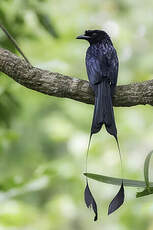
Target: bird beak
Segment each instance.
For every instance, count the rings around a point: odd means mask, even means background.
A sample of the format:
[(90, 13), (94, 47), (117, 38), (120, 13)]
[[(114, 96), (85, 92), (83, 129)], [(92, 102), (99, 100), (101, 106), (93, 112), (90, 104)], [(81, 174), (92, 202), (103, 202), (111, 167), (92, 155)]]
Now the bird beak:
[(82, 35), (78, 36), (77, 35), (76, 39), (82, 39), (87, 40), (91, 37), (83, 35)]

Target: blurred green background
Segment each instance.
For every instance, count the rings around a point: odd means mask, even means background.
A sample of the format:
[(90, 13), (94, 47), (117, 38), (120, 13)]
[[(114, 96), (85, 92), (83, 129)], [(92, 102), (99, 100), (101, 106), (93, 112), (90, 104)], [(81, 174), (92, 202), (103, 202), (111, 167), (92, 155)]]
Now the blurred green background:
[[(109, 204), (119, 188), (115, 186), (100, 183), (90, 180), (90, 187), (98, 204), (99, 214), (99, 219), (98, 223), (93, 223), (93, 214), (85, 206), (83, 196), (85, 181), (83, 174), (85, 165), (85, 157), (93, 111), (93, 106), (66, 99), (50, 97), (25, 88), (1, 73), (0, 78), (0, 230), (57, 230), (61, 229), (72, 230), (99, 229), (128, 230), (134, 229), (145, 230), (153, 230), (153, 196), (136, 199), (135, 195), (138, 189), (126, 188), (126, 202), (120, 209), (108, 217), (107, 210)], [(119, 56), (120, 66), (118, 84), (123, 84), (152, 79), (153, 67), (152, 61), (153, 57), (153, 1), (125, 0), (89, 0), (85, 1), (79, 0), (68, 1), (64, 0), (0, 0), (0, 20), (17, 41), (21, 48), (32, 64), (38, 67), (85, 79), (87, 78), (84, 60), (86, 50), (88, 46), (87, 42), (75, 40), (75, 37), (88, 29), (104, 29), (110, 34)], [(122, 154), (123, 154), (124, 176), (131, 179), (143, 179), (143, 165), (145, 157), (149, 151), (153, 149), (153, 114), (152, 107), (147, 105), (128, 108), (115, 108), (115, 114)], [(120, 176), (120, 163), (116, 144), (113, 138), (103, 129), (99, 134), (95, 135), (92, 141), (88, 162), (89, 172), (98, 173), (110, 176)], [(0, 30), (0, 46), (15, 52), (14, 47)]]

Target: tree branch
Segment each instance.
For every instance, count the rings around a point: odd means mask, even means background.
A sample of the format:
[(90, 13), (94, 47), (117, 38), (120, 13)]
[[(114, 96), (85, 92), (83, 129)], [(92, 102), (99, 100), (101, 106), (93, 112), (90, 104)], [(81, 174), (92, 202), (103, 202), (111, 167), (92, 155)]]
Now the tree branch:
[[(76, 78), (74, 78), (57, 73), (51, 72), (34, 67), (33, 67), (20, 58), (9, 51), (4, 49), (0, 48), (0, 71), (4, 73), (17, 82), (22, 85), (30, 89), (52, 96), (68, 98), (72, 99), (89, 104), (94, 104), (94, 95), (88, 83), (90, 82)], [(153, 80), (148, 80), (150, 81), (145, 81), (140, 83), (136, 83), (127, 85), (117, 86), (115, 94), (113, 100), (113, 106), (128, 106), (143, 105), (148, 104), (153, 105)]]

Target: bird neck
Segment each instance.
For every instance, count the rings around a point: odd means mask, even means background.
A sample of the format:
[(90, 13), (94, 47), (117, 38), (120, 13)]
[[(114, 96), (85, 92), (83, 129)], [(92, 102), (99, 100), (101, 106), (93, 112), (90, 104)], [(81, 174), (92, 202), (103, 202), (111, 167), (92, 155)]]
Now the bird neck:
[(96, 46), (94, 45), (98, 46), (101, 46), (102, 44), (105, 45), (111, 45), (109, 44), (113, 45), (113, 44), (109, 37), (107, 38), (102, 39), (104, 40), (96, 41), (92, 41), (90, 42), (89, 40), (90, 46)]

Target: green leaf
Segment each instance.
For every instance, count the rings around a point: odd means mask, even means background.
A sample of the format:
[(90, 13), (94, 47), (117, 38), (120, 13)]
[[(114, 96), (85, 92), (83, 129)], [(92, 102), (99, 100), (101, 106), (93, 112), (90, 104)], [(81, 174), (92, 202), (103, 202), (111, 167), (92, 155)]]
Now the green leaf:
[(144, 178), (146, 183), (146, 187), (149, 188), (149, 166), (151, 157), (153, 153), (153, 151), (151, 151), (147, 156), (145, 160), (144, 167)]
[(141, 192), (137, 192), (136, 197), (136, 198), (143, 197), (144, 196), (153, 194), (153, 187), (149, 187), (149, 188), (150, 189), (146, 188)]
[(54, 38), (58, 38), (59, 36), (57, 32), (53, 23), (49, 17), (49, 16), (39, 11), (36, 11), (36, 14), (38, 19), (40, 23), (48, 33), (52, 35)]
[(140, 192), (139, 191), (136, 195), (137, 198), (140, 197), (148, 195), (153, 194), (153, 187), (150, 187), (149, 178), (149, 166), (151, 157), (153, 153), (153, 151), (151, 151), (147, 156), (145, 160), (144, 167), (144, 176), (146, 187), (144, 191)]
[[(96, 174), (88, 173), (84, 173), (85, 177), (86, 175), (87, 177), (95, 180), (98, 181), (109, 184), (116, 185), (121, 185), (122, 183), (122, 179), (120, 178), (109, 177), (107, 176)], [(146, 185), (145, 181), (134, 180), (124, 179), (123, 180), (124, 186), (131, 187), (138, 187), (138, 188), (140, 187), (145, 188), (146, 186)], [(151, 182), (150, 185), (151, 186), (153, 187), (153, 182)]]

